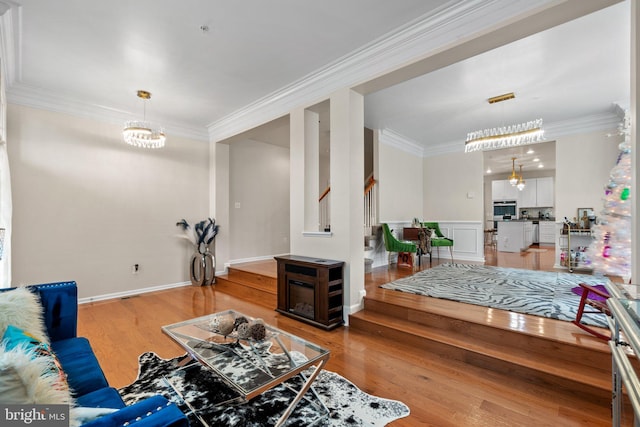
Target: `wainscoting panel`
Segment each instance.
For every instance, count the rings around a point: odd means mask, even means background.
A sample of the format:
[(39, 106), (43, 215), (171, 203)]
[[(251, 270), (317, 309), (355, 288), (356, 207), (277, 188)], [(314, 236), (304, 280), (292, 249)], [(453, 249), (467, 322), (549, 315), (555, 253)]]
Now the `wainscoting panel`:
[(438, 221), (442, 232), (447, 237), (453, 239), (454, 243), (453, 250), (454, 261), (465, 261), (484, 262), (484, 229), (481, 221)]

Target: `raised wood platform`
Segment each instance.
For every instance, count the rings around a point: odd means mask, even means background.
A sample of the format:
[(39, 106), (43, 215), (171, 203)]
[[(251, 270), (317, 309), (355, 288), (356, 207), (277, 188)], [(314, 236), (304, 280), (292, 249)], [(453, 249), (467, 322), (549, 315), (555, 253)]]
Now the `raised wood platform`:
[(452, 359), (497, 372), (510, 374), (533, 383), (559, 387), (604, 398), (611, 395), (611, 358), (609, 349), (605, 342), (586, 334), (569, 322), (541, 318), (438, 299), (415, 296), (396, 300), (389, 290), (379, 289), (368, 289), (364, 310), (350, 316), (350, 327), (380, 337), (417, 347), (437, 356)]
[[(413, 295), (379, 288), (379, 285), (408, 273), (393, 267), (374, 270), (373, 274), (367, 274), (365, 309), (348, 317), (350, 329), (398, 343), (425, 350), (430, 358), (434, 356), (458, 361), (503, 374), (509, 374), (538, 385), (558, 387), (570, 392), (591, 394), (596, 399), (607, 399), (611, 392), (611, 365), (610, 352), (606, 343), (582, 331), (571, 323), (439, 299)], [(260, 295), (261, 304), (269, 308), (276, 308), (277, 267), (275, 261), (267, 261), (234, 265), (228, 275), (217, 278), (216, 290), (239, 297)]]

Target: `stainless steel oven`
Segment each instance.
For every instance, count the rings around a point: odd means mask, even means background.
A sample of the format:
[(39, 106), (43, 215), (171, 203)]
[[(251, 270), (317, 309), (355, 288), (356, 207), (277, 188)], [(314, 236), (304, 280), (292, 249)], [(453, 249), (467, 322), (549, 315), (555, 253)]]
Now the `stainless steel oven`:
[(493, 215), (494, 221), (503, 220), (506, 216), (510, 219), (517, 219), (517, 201), (493, 201)]

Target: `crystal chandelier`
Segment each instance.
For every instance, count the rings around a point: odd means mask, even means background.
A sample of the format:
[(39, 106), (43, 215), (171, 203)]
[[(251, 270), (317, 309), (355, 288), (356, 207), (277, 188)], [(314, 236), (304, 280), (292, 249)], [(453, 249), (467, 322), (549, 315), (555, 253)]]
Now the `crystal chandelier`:
[(146, 120), (146, 101), (151, 98), (151, 93), (143, 90), (137, 90), (137, 96), (143, 100), (143, 121), (133, 120), (125, 122), (123, 133), (123, 139), (127, 144), (144, 148), (160, 148), (164, 147), (166, 138), (164, 133), (164, 129), (151, 126), (153, 125)]
[(516, 158), (514, 157), (512, 157), (512, 171), (511, 175), (508, 179), (508, 180), (511, 185), (511, 186), (515, 186), (518, 182), (519, 179), (515, 172), (515, 162)]
[(468, 133), (465, 145), (465, 153), (477, 151), (492, 150), (512, 147), (543, 142), (544, 140), (544, 132), (542, 128), (542, 119), (538, 119), (529, 122), (505, 127), (486, 129)]
[(520, 170), (520, 174), (518, 182), (516, 186), (519, 191), (523, 191), (523, 190), (525, 187), (525, 181), (522, 174), (522, 165), (519, 165)]

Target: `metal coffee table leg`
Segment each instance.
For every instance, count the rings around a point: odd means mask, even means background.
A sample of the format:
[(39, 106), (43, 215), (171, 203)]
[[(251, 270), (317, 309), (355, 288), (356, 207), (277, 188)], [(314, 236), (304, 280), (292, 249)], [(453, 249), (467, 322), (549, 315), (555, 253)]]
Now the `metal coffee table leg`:
[(318, 365), (316, 365), (314, 370), (312, 374), (307, 378), (302, 387), (299, 391), (286, 410), (275, 425), (276, 427), (280, 427), (284, 424), (295, 408), (295, 407), (305, 394), (311, 387), (316, 378), (322, 370), (327, 362), (326, 358), (325, 360), (320, 361)]

